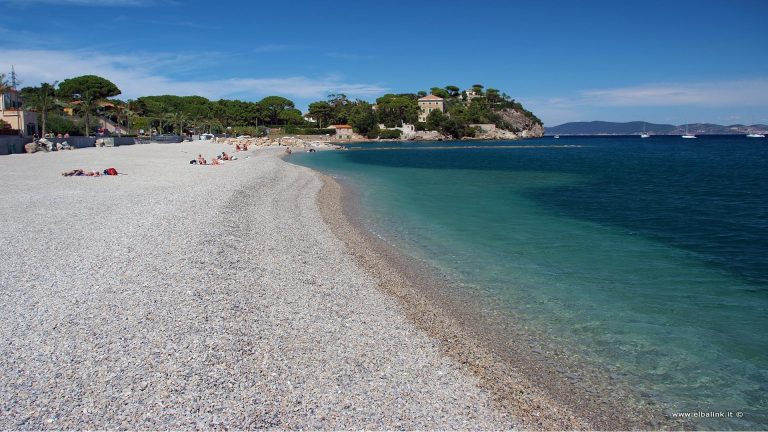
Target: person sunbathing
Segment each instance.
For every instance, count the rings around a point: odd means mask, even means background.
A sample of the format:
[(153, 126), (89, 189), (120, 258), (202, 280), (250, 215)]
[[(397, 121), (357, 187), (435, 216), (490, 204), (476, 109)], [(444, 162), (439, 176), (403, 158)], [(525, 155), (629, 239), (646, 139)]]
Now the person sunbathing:
[(199, 154), (197, 160), (198, 164), (201, 165), (206, 165), (207, 163), (207, 161), (203, 158), (201, 154)]
[(220, 165), (221, 163), (221, 162), (218, 158), (214, 158), (213, 160), (212, 158), (212, 165)]
[(81, 169), (72, 169), (74, 170), (63, 172), (62, 175), (65, 176), (102, 176), (101, 172), (97, 171), (85, 171)]

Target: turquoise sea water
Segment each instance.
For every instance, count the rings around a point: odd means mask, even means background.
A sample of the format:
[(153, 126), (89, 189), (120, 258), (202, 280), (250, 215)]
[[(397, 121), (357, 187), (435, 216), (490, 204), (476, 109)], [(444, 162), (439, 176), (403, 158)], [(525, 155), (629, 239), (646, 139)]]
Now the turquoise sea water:
[(528, 325), (567, 345), (593, 363), (625, 378), (639, 390), (668, 406), (668, 412), (722, 412), (733, 417), (695, 420), (702, 429), (768, 429), (768, 140), (737, 137), (700, 137), (695, 141), (671, 137), (638, 138), (586, 137), (503, 142), (459, 142), (352, 144), (349, 151), (294, 154), (291, 161), (332, 174), (358, 189), (370, 229), (410, 254), (426, 260), (459, 280), (475, 294), (492, 298)]

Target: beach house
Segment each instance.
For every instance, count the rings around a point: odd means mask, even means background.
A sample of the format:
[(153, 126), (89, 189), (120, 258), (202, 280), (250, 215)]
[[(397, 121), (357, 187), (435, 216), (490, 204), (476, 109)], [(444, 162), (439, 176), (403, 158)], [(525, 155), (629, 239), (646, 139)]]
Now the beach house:
[(23, 101), (19, 93), (16, 89), (10, 88), (4, 93), (0, 99), (0, 119), (3, 123), (0, 124), (0, 134), (7, 135), (17, 135), (30, 136), (37, 132), (37, 116), (35, 112), (27, 111), (23, 110)]
[(332, 125), (327, 128), (336, 130), (335, 138), (342, 139), (351, 139), (353, 134), (353, 130), (352, 126), (345, 124), (340, 125)]
[(420, 111), (418, 121), (421, 122), (426, 122), (428, 116), (431, 112), (435, 110), (439, 110), (444, 113), (445, 111), (445, 102), (443, 98), (433, 95), (428, 95), (418, 99), (418, 103)]

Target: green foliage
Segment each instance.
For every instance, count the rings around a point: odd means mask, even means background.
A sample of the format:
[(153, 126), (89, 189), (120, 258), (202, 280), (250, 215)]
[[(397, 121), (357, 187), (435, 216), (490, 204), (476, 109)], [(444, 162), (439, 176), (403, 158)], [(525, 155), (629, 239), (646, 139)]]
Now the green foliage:
[(43, 133), (51, 132), (64, 134), (67, 133), (71, 135), (80, 135), (82, 126), (68, 117), (57, 114), (52, 114), (48, 116), (46, 127), (47, 130)]
[(39, 113), (40, 113), (40, 127), (44, 132), (47, 128), (47, 124), (48, 112), (55, 107), (55, 88), (56, 82), (52, 85), (48, 83), (41, 83), (40, 87), (26, 87), (21, 90), (20, 93), (26, 107)]
[(440, 131), (447, 117), (443, 113), (438, 110), (432, 110), (427, 117), (426, 126), (427, 130), (431, 130)]
[(454, 98), (459, 96), (461, 91), (459, 87), (450, 85), (446, 86), (445, 87), (446, 92), (447, 90), (449, 96)]
[(418, 118), (419, 109), (416, 95), (410, 94), (386, 94), (376, 100), (377, 104), (377, 109), (376, 113), (379, 123), (383, 123), (387, 127), (395, 127), (400, 126), (404, 123), (413, 124)]
[(314, 103), (309, 104), (308, 111), (309, 115), (317, 121), (319, 126), (321, 127), (329, 125), (331, 121), (334, 117), (334, 107), (329, 103), (325, 101), (312, 102)]
[(423, 91), (419, 91), (418, 90), (417, 95), (419, 98), (427, 96), (427, 92), (422, 90)]
[(366, 134), (377, 129), (378, 128), (376, 116), (370, 103), (360, 101), (354, 105), (349, 116), (349, 123), (353, 128), (354, 131), (361, 134)]
[(87, 136), (90, 131), (90, 118), (96, 106), (96, 102), (119, 95), (121, 92), (115, 84), (104, 78), (93, 75), (85, 75), (78, 77), (67, 79), (60, 83), (57, 91), (57, 95), (68, 100), (76, 100), (80, 102), (78, 109), (85, 117), (84, 130)]
[(416, 131), (426, 131), (427, 129), (427, 124), (424, 122), (416, 122), (414, 125)]
[(119, 95), (121, 92), (115, 84), (104, 78), (93, 75), (86, 75), (64, 80), (60, 84), (57, 92), (60, 96), (71, 100), (96, 101)]
[(449, 97), (449, 93), (444, 89), (438, 87), (434, 87), (430, 89), (430, 94), (443, 98), (447, 98)]
[(301, 125), (305, 123), (303, 116), (300, 110), (296, 109), (288, 109), (281, 111), (278, 117), (282, 124), (286, 124), (297, 125)]
[(401, 137), (402, 133), (402, 131), (398, 129), (384, 129), (378, 131), (378, 137), (384, 139), (397, 139)]
[(271, 125), (280, 124), (280, 116), (284, 111), (295, 108), (294, 103), (290, 100), (280, 96), (269, 96), (262, 99), (259, 103)]

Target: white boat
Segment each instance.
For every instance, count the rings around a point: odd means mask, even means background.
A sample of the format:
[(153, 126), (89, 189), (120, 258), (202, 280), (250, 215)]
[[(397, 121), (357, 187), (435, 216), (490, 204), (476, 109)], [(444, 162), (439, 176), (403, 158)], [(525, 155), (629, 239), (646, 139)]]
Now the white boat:
[(559, 139), (561, 137), (559, 135), (555, 135), (554, 137), (555, 139)]
[(749, 133), (751, 134), (747, 134), (746, 137), (751, 138), (765, 138), (765, 135), (763, 134), (753, 133)]
[(698, 138), (694, 135), (689, 133), (688, 130), (688, 126), (686, 123), (686, 131), (684, 135), (682, 135), (682, 138), (687, 139), (693, 139)]
[(650, 136), (651, 135), (646, 132), (646, 125), (644, 121), (643, 126), (643, 131), (640, 135), (641, 138), (649, 138)]

